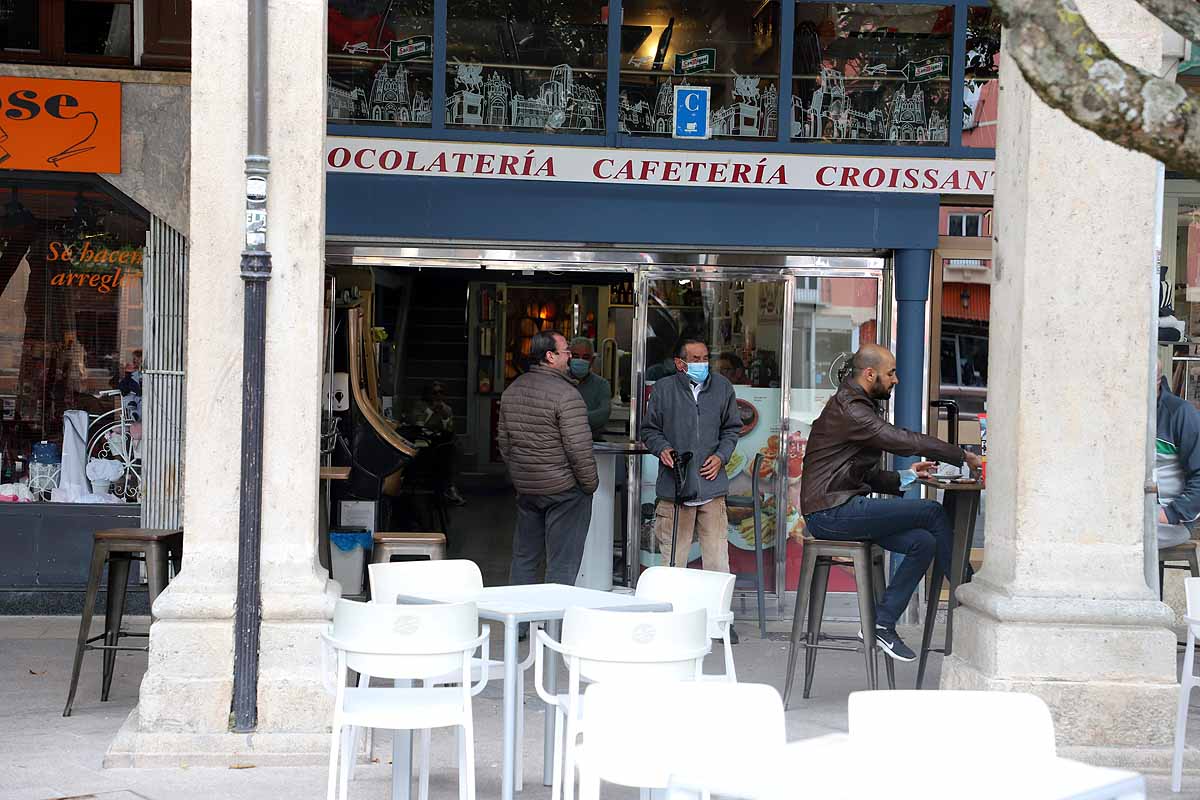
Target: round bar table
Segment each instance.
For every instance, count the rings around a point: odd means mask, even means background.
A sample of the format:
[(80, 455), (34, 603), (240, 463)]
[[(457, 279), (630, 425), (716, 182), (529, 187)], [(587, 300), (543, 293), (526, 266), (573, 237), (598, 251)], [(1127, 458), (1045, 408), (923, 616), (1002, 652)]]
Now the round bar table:
[(918, 480), (919, 484), (943, 490), (943, 505), (950, 519), (954, 534), (949, 582), (950, 586), (944, 648), (931, 648), (937, 610), (944, 576), (935, 564), (928, 582), (927, 605), (915, 688), (922, 689), (929, 652), (936, 652), (948, 655), (952, 653), (953, 612), (957, 604), (955, 595), (958, 587), (966, 581), (970, 555), (973, 544), (981, 494), (985, 484), (980, 480), (946, 480), (934, 478)]

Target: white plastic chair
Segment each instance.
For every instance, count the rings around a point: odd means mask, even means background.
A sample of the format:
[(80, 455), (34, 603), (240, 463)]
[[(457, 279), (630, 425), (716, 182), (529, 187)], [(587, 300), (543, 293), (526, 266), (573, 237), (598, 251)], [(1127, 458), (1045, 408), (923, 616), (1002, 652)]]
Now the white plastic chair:
[[(394, 604), (399, 594), (416, 595), (435, 592), (440, 595), (462, 593), (463, 599), (472, 598), (483, 586), (482, 574), (473, 560), (451, 559), (382, 563), (375, 563), (367, 566), (372, 602)], [(522, 760), (524, 725), (524, 673), (533, 664), (532, 646), (529, 655), (519, 666), (517, 688), (517, 716), (515, 773), (517, 790), (523, 789)], [(476, 682), (482, 678), (504, 681), (504, 660), (474, 658), (471, 663), (471, 679)], [(447, 676), (448, 680), (434, 680), (435, 684), (457, 682), (457, 677)], [(368, 686), (370, 676), (360, 676), (359, 687)], [(371, 742), (368, 738), (368, 752), (371, 748)]]
[[(968, 767), (985, 763), (1018, 765), (1051, 759), (1056, 756), (1053, 720), (1044, 701), (1032, 694), (1005, 691), (903, 690), (851, 692), (848, 703), (848, 729), (854, 749), (858, 752), (900, 763), (927, 763), (930, 747), (936, 743), (939, 763)], [(924, 753), (925, 761), (917, 760)]]
[[(336, 694), (331, 739), (327, 800), (347, 798), (351, 764), (354, 759), (354, 727), (422, 731), (419, 800), (428, 800), (430, 728), (459, 726), (459, 774), (460, 800), (475, 799), (472, 696), (484, 690), (487, 676), (473, 686), (470, 679), (472, 654), (481, 646), (486, 659), (489, 630), (485, 625), (481, 634), (475, 603), (461, 603), (400, 606), (339, 600), (335, 607), (332, 631), (323, 637), (337, 659), (335, 685), (326, 687)], [(349, 670), (395, 680), (423, 681), (426, 686), (409, 688), (346, 687)], [(435, 687), (430, 684), (455, 673), (457, 687)]]
[[(659, 685), (672, 682), (700, 680), (703, 670), (703, 660), (710, 648), (705, 611), (701, 609), (679, 612), (622, 612), (571, 607), (566, 610), (562, 628), (562, 643), (556, 642), (543, 631), (538, 631), (535, 642), (535, 687), (544, 701), (555, 708), (556, 719), (551, 800), (574, 797), (574, 756), (582, 710), (580, 682), (608, 682), (636, 686)], [(562, 654), (568, 670), (568, 691), (552, 696), (545, 689), (543, 680), (545, 647)]]
[(1172, 791), (1178, 793), (1181, 787), (1184, 745), (1191, 690), (1200, 683), (1200, 677), (1195, 674), (1195, 658), (1197, 634), (1200, 630), (1200, 578), (1186, 578), (1184, 582), (1187, 608), (1185, 619), (1187, 626), (1187, 638), (1184, 662), (1180, 682), (1172, 768)]
[(730, 639), (728, 632), (734, 618), (731, 608), (735, 579), (733, 574), (667, 566), (654, 566), (645, 570), (639, 577), (635, 593), (638, 598), (671, 603), (674, 611), (681, 611), (702, 608), (708, 612), (707, 622), (710, 639), (722, 640), (724, 649), (725, 669), (724, 675), (705, 675), (704, 679), (737, 681)]
[[(706, 800), (714, 793), (732, 797), (750, 797), (764, 763), (775, 763), (770, 754), (785, 744), (784, 708), (778, 691), (769, 685), (703, 681), (631, 686), (605, 682), (590, 686), (585, 693), (586, 709), (581, 723), (582, 741), (578, 748), (580, 800), (598, 800), (602, 782), (648, 790), (678, 787), (671, 796), (697, 796)], [(754, 757), (747, 756), (747, 746), (753, 749)]]

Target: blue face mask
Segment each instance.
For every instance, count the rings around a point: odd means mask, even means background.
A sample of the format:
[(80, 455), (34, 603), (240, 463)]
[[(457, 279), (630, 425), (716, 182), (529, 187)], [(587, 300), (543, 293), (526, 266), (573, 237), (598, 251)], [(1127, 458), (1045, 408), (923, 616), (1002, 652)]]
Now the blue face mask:
[(590, 362), (584, 359), (572, 358), (568, 363), (570, 374), (576, 378), (582, 378), (586, 376), (590, 370)]
[(702, 383), (708, 378), (709, 372), (709, 365), (706, 361), (705, 363), (687, 363), (687, 373), (690, 379), (697, 384)]

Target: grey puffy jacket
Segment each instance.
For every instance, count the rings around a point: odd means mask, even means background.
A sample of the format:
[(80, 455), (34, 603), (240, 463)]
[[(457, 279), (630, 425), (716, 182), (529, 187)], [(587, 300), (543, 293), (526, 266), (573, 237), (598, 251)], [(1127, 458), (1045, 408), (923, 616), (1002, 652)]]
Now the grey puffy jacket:
[(521, 495), (551, 495), (568, 491), (577, 486), (588, 495), (594, 493), (599, 483), (586, 405), (576, 386), (563, 374), (543, 364), (537, 364), (527, 373), (517, 378), (502, 394), (497, 433), (499, 450), (508, 467), (515, 489)]
[[(694, 458), (688, 466), (684, 496), (703, 501), (726, 495), (728, 491), (728, 478), (723, 465), (728, 464), (737, 444), (742, 424), (732, 383), (719, 374), (711, 373), (696, 400), (687, 373), (678, 372), (672, 376), (658, 380), (654, 385), (641, 428), (641, 440), (656, 457), (669, 446), (679, 453), (691, 451)], [(672, 500), (675, 496), (674, 473), (660, 462), (656, 487), (657, 497)], [(720, 456), (723, 466), (713, 480), (700, 479), (699, 469), (707, 458), (714, 454)]]

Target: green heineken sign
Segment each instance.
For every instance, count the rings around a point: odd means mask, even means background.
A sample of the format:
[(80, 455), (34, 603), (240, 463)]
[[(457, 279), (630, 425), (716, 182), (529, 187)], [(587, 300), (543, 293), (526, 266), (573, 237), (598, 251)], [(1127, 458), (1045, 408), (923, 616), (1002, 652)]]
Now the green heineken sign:
[(920, 82), (942, 77), (948, 74), (949, 57), (945, 56), (937, 56), (918, 61), (909, 61), (901, 71), (908, 83)]
[(679, 54), (675, 55), (674, 70), (674, 75), (688, 75), (716, 70), (716, 48), (702, 48), (685, 54)]
[(432, 58), (432, 36), (422, 35), (399, 40), (390, 41), (385, 49), (390, 62), (402, 62), (420, 58)]

